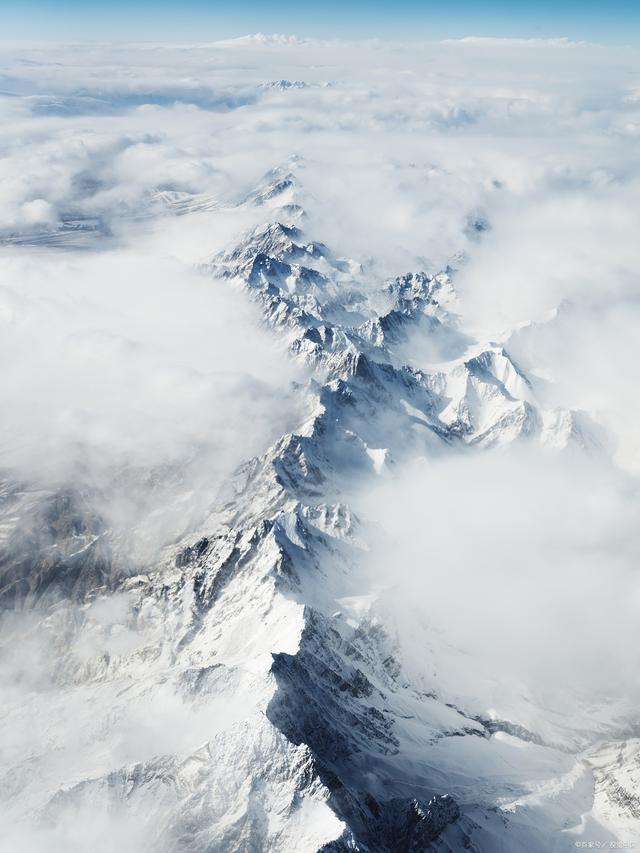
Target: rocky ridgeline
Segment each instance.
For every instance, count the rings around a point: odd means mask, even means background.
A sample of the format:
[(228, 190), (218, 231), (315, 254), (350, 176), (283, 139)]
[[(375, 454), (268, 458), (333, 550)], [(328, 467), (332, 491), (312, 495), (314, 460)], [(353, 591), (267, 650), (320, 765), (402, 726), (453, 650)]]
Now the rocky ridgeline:
[[(367, 595), (357, 584), (371, 535), (348, 507), (352, 488), (417, 457), (527, 441), (558, 448), (593, 445), (586, 419), (575, 412), (540, 408), (530, 381), (500, 345), (475, 345), (458, 329), (454, 271), (405, 273), (389, 281), (378, 281), (355, 261), (335, 257), (327, 246), (305, 234), (295, 171), (273, 170), (262, 185), (238, 203), (263, 207), (272, 219), (205, 266), (216, 288), (238, 280), (309, 378), (298, 390), (308, 402), (308, 417), (295, 433), (284, 435), (261, 456), (246, 462), (226, 485), (216, 505), (194, 533), (166, 549), (160, 562), (140, 568), (113, 562), (106, 526), (70, 492), (36, 497), (37, 512), (19, 510), (20, 495), (4, 500), (6, 523), (0, 558), (1, 595), (11, 607), (57, 604), (37, 630), (60, 645), (58, 684), (67, 692), (83, 690), (88, 717), (77, 720), (80, 744), (99, 731), (108, 744), (111, 721), (136, 704), (151, 713), (162, 690), (171, 689), (192, 713), (207, 715), (199, 742), (104, 769), (74, 767), (62, 785), (44, 772), (34, 782), (31, 768), (46, 765), (46, 751), (15, 763), (3, 790), (13, 809), (20, 798), (44, 825), (73, 810), (117, 807), (145, 826), (144, 844), (157, 851), (363, 851), (385, 853), (507, 849), (510, 837), (524, 851), (544, 842), (549, 827), (524, 825), (497, 808), (498, 800), (523, 782), (516, 778), (501, 788), (478, 777), (478, 756), (498, 730), (552, 754), (562, 774), (570, 774), (577, 760), (516, 723), (489, 721), (476, 709), (457, 706), (410, 683), (396, 644), (374, 615), (365, 612), (354, 622), (337, 610), (337, 597)], [(126, 598), (126, 626), (136, 641), (80, 662), (68, 637), (101, 629), (92, 614), (97, 601), (114, 594)], [(412, 360), (415, 340), (432, 340), (441, 357), (431, 365)], [(467, 745), (469, 760), (449, 751), (454, 743)]]

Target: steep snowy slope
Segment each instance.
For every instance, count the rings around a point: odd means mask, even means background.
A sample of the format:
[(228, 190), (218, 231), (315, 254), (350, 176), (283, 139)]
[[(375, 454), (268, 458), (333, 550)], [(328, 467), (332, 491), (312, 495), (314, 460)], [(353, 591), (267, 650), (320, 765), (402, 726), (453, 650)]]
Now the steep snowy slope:
[[(462, 694), (448, 673), (479, 672), (486, 663), (425, 626), (428, 645), (408, 650), (394, 629), (393, 591), (373, 582), (368, 566), (380, 533), (353, 510), (363, 490), (422, 458), (475, 455), (515, 444), (558, 452), (601, 454), (597, 433), (583, 413), (541, 406), (533, 383), (502, 344), (472, 339), (459, 328), (454, 270), (399, 272), (392, 280), (378, 281), (353, 260), (340, 258), (306, 230), (294, 169), (273, 170), (240, 204), (260, 207), (266, 221), (202, 266), (213, 287), (240, 287), (308, 378), (298, 389), (307, 415), (296, 428), (239, 468), (204, 519), (150, 564), (135, 563), (112, 535), (88, 496), (67, 486), (41, 494), (30, 484), (7, 483), (2, 496), (0, 586), (5, 607), (2, 673), (11, 686), (4, 698), (0, 827), (11, 849), (218, 851), (408, 853), (412, 851), (565, 851), (582, 839), (621, 842), (639, 831), (634, 779), (638, 749), (628, 717), (577, 706), (571, 719), (550, 707), (539, 707), (523, 686), (506, 684), (489, 695)], [(178, 214), (207, 200), (163, 199)]]

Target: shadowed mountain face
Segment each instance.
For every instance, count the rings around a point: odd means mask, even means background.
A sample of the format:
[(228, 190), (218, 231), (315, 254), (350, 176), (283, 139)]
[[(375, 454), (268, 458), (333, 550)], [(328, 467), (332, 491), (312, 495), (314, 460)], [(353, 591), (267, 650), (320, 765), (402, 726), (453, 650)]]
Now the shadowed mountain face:
[[(85, 829), (89, 813), (124, 831), (143, 850), (357, 850), (379, 853), (443, 850), (557, 849), (562, 829), (575, 825), (602, 783), (612, 791), (607, 769), (591, 771), (605, 729), (596, 725), (576, 741), (556, 725), (552, 735), (531, 730), (527, 718), (501, 719), (476, 696), (453, 700), (445, 673), (429, 685), (404, 655), (365, 568), (378, 534), (357, 518), (350, 505), (360, 490), (420, 457), (464, 454), (517, 444), (600, 454), (598, 436), (584, 416), (567, 410), (547, 410), (537, 399), (534, 385), (502, 345), (475, 340), (459, 330), (454, 267), (435, 274), (420, 271), (377, 283), (356, 261), (338, 257), (304, 230), (295, 172), (275, 169), (239, 204), (267, 208), (272, 217), (201, 268), (216, 289), (239, 285), (309, 379), (297, 388), (308, 413), (298, 427), (241, 467), (187, 534), (160, 535), (153, 558), (136, 558), (125, 519), (116, 529), (103, 513), (120, 474), (99, 491), (69, 483), (48, 487), (6, 479), (1, 500), (0, 593), (4, 612), (3, 653), (22, 643), (34, 665), (8, 669), (28, 689), (15, 697), (15, 711), (35, 720), (51, 705), (48, 733), (9, 754), (4, 796), (20, 837), (54, 838), (70, 820)], [(156, 486), (156, 504), (166, 500), (176, 472), (138, 473)], [(443, 652), (457, 668), (458, 650), (437, 646), (422, 651), (425, 672)], [(74, 714), (79, 756), (61, 721)], [(56, 666), (44, 685), (38, 674), (55, 649)], [(131, 526), (154, 514), (154, 499), (147, 499), (144, 513), (130, 515)], [(632, 816), (623, 775), (616, 802)], [(512, 798), (524, 801), (535, 788), (539, 793), (528, 807), (503, 807)], [(51, 738), (62, 761), (52, 763)], [(428, 341), (428, 359), (417, 344)], [(558, 785), (567, 793), (557, 804)]]
[[(94, 490), (70, 482), (47, 488), (35, 482), (4, 481), (0, 507), (0, 599), (3, 610), (3, 670), (12, 686), (5, 704), (16, 742), (7, 748), (0, 790), (12, 825), (7, 836), (16, 844), (52, 843), (73, 828), (102, 851), (104, 832), (139, 851), (313, 853), (417, 853), (421, 851), (562, 851), (587, 820), (606, 839), (617, 839), (604, 816), (613, 800), (628, 826), (638, 824), (634, 782), (638, 751), (629, 720), (579, 708), (577, 726), (517, 687), (494, 690), (495, 705), (484, 695), (462, 694), (453, 675), (486, 667), (487, 662), (428, 624), (429, 568), (406, 613), (394, 611), (392, 601), (404, 554), (354, 511), (362, 496), (424, 459), (466, 459), (507, 448), (607, 460), (599, 432), (583, 413), (548, 406), (538, 397), (537, 386), (502, 343), (478, 340), (460, 328), (455, 265), (440, 271), (418, 270), (380, 281), (356, 260), (339, 257), (307, 231), (296, 161), (268, 173), (261, 184), (229, 209), (259, 209), (266, 220), (200, 266), (212, 288), (240, 288), (290, 359), (303, 369), (295, 392), (302, 402), (300, 423), (238, 468), (205, 510), (170, 532), (147, 523), (172, 497), (172, 515), (186, 511), (175, 495), (176, 471), (139, 472), (138, 478), (155, 484), (141, 512), (113, 524), (105, 509), (119, 476)], [(157, 548), (143, 557), (129, 547), (137, 525), (155, 532)], [(377, 554), (389, 555), (383, 582), (368, 569)], [(402, 628), (417, 616), (416, 642), (408, 647)], [(165, 199), (175, 214), (188, 214), (183, 197)], [(39, 722), (33, 733), (23, 733), (20, 720)], [(15, 648), (25, 648), (25, 662), (9, 660)]]
[(4, 608), (40, 607), (62, 600), (81, 601), (92, 592), (113, 582), (112, 557), (107, 526), (91, 504), (91, 496), (70, 486), (52, 492), (31, 490), (23, 484), (5, 483), (2, 496), (2, 541), (0, 545), (0, 597)]

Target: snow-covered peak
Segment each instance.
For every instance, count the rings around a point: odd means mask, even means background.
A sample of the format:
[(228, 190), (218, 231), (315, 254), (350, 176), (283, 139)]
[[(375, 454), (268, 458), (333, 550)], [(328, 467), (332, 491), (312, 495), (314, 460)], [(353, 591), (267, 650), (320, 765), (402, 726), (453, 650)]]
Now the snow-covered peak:
[[(527, 695), (501, 694), (498, 710), (483, 696), (459, 695), (446, 676), (475, 666), (473, 650), (454, 647), (429, 625), (419, 667), (384, 619), (398, 566), (386, 566), (385, 584), (371, 583), (364, 568), (381, 541), (352, 508), (353, 497), (420, 459), (473, 454), (511, 445), (596, 451), (586, 415), (542, 405), (533, 382), (504, 344), (472, 339), (460, 329), (455, 270), (407, 272), (385, 281), (356, 259), (337, 258), (319, 235), (308, 233), (295, 161), (269, 172), (256, 189), (233, 204), (265, 211), (265, 220), (203, 266), (213, 288), (241, 287), (283, 349), (305, 372), (296, 392), (305, 402), (299, 423), (237, 469), (195, 527), (166, 545), (153, 565), (123, 564), (110, 530), (92, 504), (98, 497), (67, 489), (39, 495), (20, 484), (8, 484), (0, 502), (0, 591), (15, 607), (40, 607), (24, 635), (17, 626), (11, 642), (56, 649), (55, 671), (30, 694), (29, 705), (51, 722), (28, 750), (11, 752), (6, 799), (12, 820), (49, 825), (117, 810), (143, 828), (137, 850), (188, 850), (402, 853), (424, 849), (446, 851), (551, 850), (559, 831), (576, 826), (595, 800), (608, 820), (611, 796), (634, 826), (631, 767), (638, 751), (627, 744), (621, 765), (597, 739), (617, 732), (611, 722), (582, 715), (580, 732), (568, 731), (565, 721)], [(167, 192), (162, 201), (175, 214), (186, 212), (195, 199)], [(141, 734), (149, 724), (161, 730), (165, 749), (160, 755)], [(19, 735), (21, 709), (9, 700), (6, 716)], [(73, 716), (73, 738), (63, 722)], [(63, 755), (62, 770), (50, 758)]]

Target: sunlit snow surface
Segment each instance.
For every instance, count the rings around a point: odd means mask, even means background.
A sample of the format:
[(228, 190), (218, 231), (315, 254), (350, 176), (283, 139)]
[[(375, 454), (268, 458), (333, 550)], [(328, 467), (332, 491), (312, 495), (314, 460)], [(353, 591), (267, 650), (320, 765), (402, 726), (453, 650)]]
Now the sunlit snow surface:
[(547, 853), (640, 844), (638, 675), (638, 399), (640, 58), (631, 50), (552, 41), (474, 40), (427, 45), (319, 43), (285, 37), (258, 36), (204, 45), (4, 46), (0, 51), (0, 390), (3, 412), (0, 440), (0, 847), (21, 852), (308, 853), (454, 851)]

